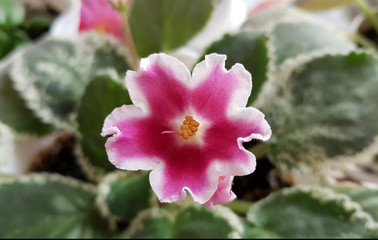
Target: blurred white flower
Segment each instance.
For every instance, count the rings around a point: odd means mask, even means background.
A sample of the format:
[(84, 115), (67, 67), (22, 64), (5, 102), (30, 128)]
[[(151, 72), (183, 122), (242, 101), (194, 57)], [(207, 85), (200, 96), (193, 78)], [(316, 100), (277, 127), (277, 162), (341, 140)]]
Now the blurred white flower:
[(79, 34), (80, 18), (81, 0), (71, 0), (71, 5), (69, 9), (58, 17), (55, 20), (52, 24), (50, 28), (50, 35), (58, 37), (69, 38), (75, 37)]
[(217, 4), (212, 15), (204, 29), (196, 35), (185, 45), (174, 51), (169, 54), (177, 58), (181, 61), (190, 69), (192, 68), (207, 47), (213, 42), (221, 39), (224, 34), (229, 33), (234, 33), (239, 29), (246, 19), (247, 15), (247, 10), (245, 2), (242, 0), (222, 0)]
[[(220, 39), (226, 33), (236, 32), (244, 22), (246, 20), (247, 12), (246, 6), (243, 0), (222, 0), (216, 2), (216, 6), (211, 17), (203, 30), (196, 35), (184, 46), (168, 54), (170, 54), (186, 64), (188, 68), (191, 68), (198, 60), (207, 46), (213, 42)], [(52, 25), (50, 29), (50, 35), (62, 37), (74, 37), (78, 35), (80, 23), (80, 16), (81, 0), (71, 0), (71, 8), (56, 19), (56, 20)]]

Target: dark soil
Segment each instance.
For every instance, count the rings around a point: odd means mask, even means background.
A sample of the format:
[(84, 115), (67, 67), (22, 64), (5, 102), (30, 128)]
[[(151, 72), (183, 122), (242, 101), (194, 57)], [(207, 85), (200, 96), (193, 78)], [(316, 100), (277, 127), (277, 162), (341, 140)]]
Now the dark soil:
[(30, 172), (41, 172), (58, 173), (62, 175), (68, 176), (84, 181), (89, 181), (89, 180), (77, 163), (77, 159), (74, 153), (74, 147), (76, 143), (77, 139), (73, 135), (67, 134), (63, 134), (57, 138), (57, 139), (52, 145), (43, 150), (32, 164), (29, 169)]

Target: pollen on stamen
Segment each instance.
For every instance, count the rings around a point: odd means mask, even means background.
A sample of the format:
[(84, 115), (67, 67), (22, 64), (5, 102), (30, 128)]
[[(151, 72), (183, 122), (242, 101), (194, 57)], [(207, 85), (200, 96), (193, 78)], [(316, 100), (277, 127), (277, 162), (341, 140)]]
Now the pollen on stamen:
[(185, 116), (185, 119), (180, 127), (180, 128), (177, 133), (178, 133), (179, 136), (184, 137), (182, 138), (186, 140), (188, 139), (195, 136), (196, 133), (200, 124), (191, 116)]

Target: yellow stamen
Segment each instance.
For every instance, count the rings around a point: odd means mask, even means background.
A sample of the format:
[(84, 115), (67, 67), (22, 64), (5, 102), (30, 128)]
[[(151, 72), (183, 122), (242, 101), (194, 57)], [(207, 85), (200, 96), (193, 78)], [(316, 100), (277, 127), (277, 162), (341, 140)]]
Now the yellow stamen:
[(183, 130), (188, 130), (189, 128), (189, 126), (187, 125), (182, 125), (181, 128)]
[(190, 138), (191, 137), (195, 136), (196, 133), (200, 124), (191, 116), (185, 116), (185, 121), (184, 119), (183, 123), (178, 131), (178, 135), (183, 137), (186, 140)]
[(184, 132), (182, 136), (184, 139), (188, 139), (189, 137), (187, 132)]

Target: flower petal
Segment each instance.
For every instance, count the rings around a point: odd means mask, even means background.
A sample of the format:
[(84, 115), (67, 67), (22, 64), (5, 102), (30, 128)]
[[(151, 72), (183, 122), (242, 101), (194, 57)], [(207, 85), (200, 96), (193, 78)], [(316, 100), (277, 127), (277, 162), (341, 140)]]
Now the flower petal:
[(232, 201), (236, 198), (236, 196), (231, 190), (234, 177), (232, 176), (220, 177), (217, 190), (216, 191), (212, 197), (205, 203), (204, 204), (205, 207), (211, 210), (215, 204), (225, 204)]
[(190, 83), (191, 76), (189, 71), (183, 63), (176, 59), (165, 54), (162, 53), (158, 54), (153, 54), (148, 57), (141, 60), (139, 72), (129, 71), (127, 72), (125, 81), (130, 94), (130, 96), (134, 104), (147, 112), (153, 112), (153, 114), (159, 115), (167, 117), (173, 114), (181, 113), (183, 106), (189, 105), (189, 96), (188, 87)]
[(239, 145), (242, 149), (241, 142), (248, 142), (254, 139), (262, 140), (263, 141), (267, 141), (270, 137), (272, 133), (271, 129), (268, 123), (265, 118), (265, 116), (262, 112), (257, 109), (252, 107), (248, 107), (234, 113), (230, 118), (235, 120), (240, 129), (240, 133), (242, 137), (238, 139), (238, 144), (240, 141)]
[(256, 160), (254, 155), (243, 147), (243, 142), (248, 142), (253, 139), (264, 140), (270, 139), (271, 131), (270, 127), (264, 118), (264, 114), (255, 108), (249, 107), (236, 112), (228, 119), (222, 121), (218, 121), (215, 125), (209, 128), (205, 137), (206, 147), (208, 152), (212, 153), (211, 158), (216, 159), (217, 164), (216, 167), (221, 176), (240, 176), (250, 174), (255, 170)]
[(79, 30), (82, 31), (95, 30), (100, 33), (104, 33), (112, 35), (117, 38), (123, 41), (123, 38), (121, 30), (122, 20), (120, 15), (113, 7), (109, 1), (103, 0), (82, 0), (82, 4), (80, 14), (80, 21)]
[[(161, 162), (154, 168), (150, 175), (150, 182), (152, 187), (158, 198), (162, 202), (167, 202), (169, 203), (183, 200), (186, 195), (186, 191), (190, 193), (194, 201), (199, 202), (201, 205), (209, 200), (216, 190), (217, 186), (217, 180), (220, 176), (213, 167), (206, 168), (200, 167), (192, 161), (191, 167), (185, 165), (181, 172), (176, 169), (170, 167), (169, 164)], [(192, 159), (196, 161), (201, 159)], [(177, 159), (180, 161), (183, 159)]]
[(142, 120), (146, 118), (146, 114), (139, 108), (133, 105), (122, 105), (124, 106), (114, 109), (112, 112), (105, 120), (101, 135), (104, 136), (109, 135), (113, 135), (112, 137), (108, 138), (105, 145), (108, 156), (110, 162), (118, 168), (128, 170), (151, 170), (156, 166), (159, 160), (156, 156), (150, 155), (141, 147), (145, 144), (144, 139), (149, 136), (145, 136), (146, 128), (147, 127)]
[(243, 66), (239, 64), (235, 64), (229, 71), (226, 70), (225, 65), (226, 55), (211, 54), (206, 56), (204, 61), (196, 65), (193, 71), (192, 78), (193, 84), (196, 88), (193, 96), (192, 103), (198, 112), (207, 117), (211, 118), (228, 115), (235, 111), (242, 109), (246, 106), (252, 87), (251, 74), (245, 70)]

